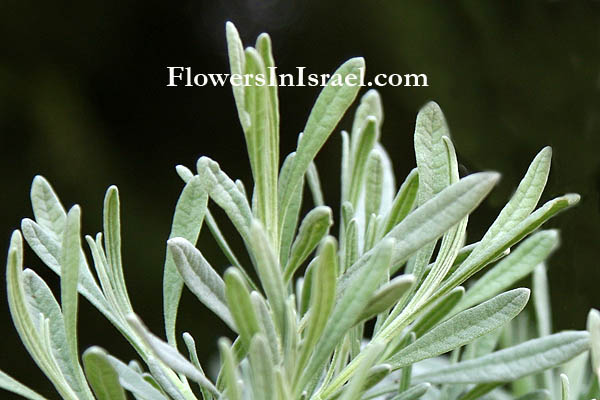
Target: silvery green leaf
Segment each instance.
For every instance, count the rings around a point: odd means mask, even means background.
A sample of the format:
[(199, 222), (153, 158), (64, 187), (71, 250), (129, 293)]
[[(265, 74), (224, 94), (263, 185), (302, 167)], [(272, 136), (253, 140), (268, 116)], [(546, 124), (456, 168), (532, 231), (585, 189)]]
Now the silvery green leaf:
[(435, 357), (462, 346), (502, 326), (518, 315), (525, 306), (529, 298), (529, 289), (516, 289), (501, 294), (477, 306), (462, 312), (433, 328), (418, 339), (391, 357), (388, 361), (395, 370), (425, 359)]
[(303, 284), (303, 288), (300, 301), (300, 315), (304, 317), (308, 310), (310, 303), (312, 287), (313, 272), (318, 264), (318, 256), (315, 256), (308, 265), (305, 272)]
[(456, 309), (462, 310), (487, 299), (493, 296), (512, 285), (532, 272), (537, 265), (546, 259), (549, 255), (559, 245), (559, 235), (557, 231), (553, 230), (547, 230), (538, 232), (527, 239), (514, 251), (488, 271), (471, 286)]
[(296, 238), (293, 243), (290, 256), (284, 270), (284, 282), (288, 282), (292, 277), (297, 268), (302, 264), (316, 247), (323, 237), (327, 235), (333, 222), (331, 209), (326, 206), (317, 206), (308, 213), (302, 221)]
[(339, 400), (357, 400), (361, 398), (363, 393), (367, 389), (366, 385), (370, 370), (375, 363), (378, 357), (383, 350), (384, 346), (380, 344), (372, 344), (363, 350), (365, 354), (360, 364), (358, 370), (350, 380), (346, 388), (342, 394)]
[(378, 150), (372, 150), (369, 154), (368, 161), (366, 167), (365, 192), (365, 214), (368, 215), (374, 214), (379, 215), (382, 202), (383, 190), (383, 165), (382, 156)]
[(369, 89), (361, 98), (360, 103), (356, 110), (353, 121), (351, 133), (352, 135), (352, 143), (351, 147), (353, 152), (358, 151), (360, 146), (358, 144), (361, 132), (366, 124), (369, 117), (375, 118), (381, 127), (384, 116), (381, 98), (378, 92), (373, 89)]
[[(196, 176), (191, 178), (185, 186), (177, 202), (170, 233), (169, 238), (179, 237), (187, 239), (192, 245), (196, 243), (200, 232), (207, 206), (208, 196), (201, 183), (200, 178)], [(163, 310), (165, 322), (165, 329), (168, 341), (172, 344), (176, 344), (175, 332), (176, 320), (179, 302), (183, 286), (183, 279), (177, 269), (176, 263), (171, 253), (171, 248), (167, 245), (167, 253), (165, 257), (165, 263), (163, 277)]]
[(148, 365), (149, 373), (143, 373), (142, 377), (162, 392), (164, 395), (173, 400), (185, 400), (191, 396), (192, 392), (187, 381), (184, 383), (179, 379), (186, 379), (181, 377), (183, 375), (178, 375), (170, 369), (164, 367), (164, 364), (152, 353), (148, 353), (146, 359), (146, 364)]
[(33, 179), (30, 196), (36, 222), (50, 233), (55, 240), (61, 240), (66, 222), (66, 212), (58, 197), (49, 183), (44, 177), (38, 175)]
[(343, 250), (344, 254), (343, 261), (345, 265), (341, 266), (342, 272), (344, 271), (356, 262), (360, 255), (359, 243), (358, 234), (358, 224), (357, 220), (353, 218), (347, 225), (345, 237), (345, 245)]
[(418, 113), (415, 129), (414, 138), (415, 153), (419, 178), (419, 183), (418, 204), (422, 205), (450, 184), (450, 166), (448, 162), (446, 147), (441, 137), (449, 136), (449, 133), (445, 118), (439, 106), (434, 102), (428, 102)]
[(460, 400), (475, 400), (481, 398), (502, 384), (495, 382), (493, 383), (487, 383), (479, 384), (475, 386), (469, 390), (465, 394), (460, 397)]
[[(49, 231), (30, 219), (26, 218), (22, 220), (21, 227), (23, 234), (29, 245), (40, 259), (53, 271), (60, 276), (60, 265), (59, 261), (61, 250), (61, 244), (58, 239), (54, 239)], [(81, 265), (80, 269), (78, 289), (97, 309), (110, 319), (112, 318), (112, 313), (105, 298), (97, 284), (87, 265)]]
[[(268, 82), (269, 94), (269, 103), (271, 112), (269, 119), (272, 125), (272, 134), (278, 141), (279, 135), (279, 118), (280, 120), (279, 112), (278, 89), (276, 79), (275, 82)], [(272, 46), (270, 36), (265, 33), (261, 33), (258, 37), (255, 46), (262, 58), (268, 76), (272, 68), (275, 68), (275, 64), (272, 52)], [(274, 148), (279, 152), (279, 145), (277, 144)]]
[(149, 331), (143, 324), (135, 314), (128, 314), (127, 320), (133, 328), (144, 340), (158, 358), (162, 361), (170, 368), (177, 372), (182, 374), (193, 380), (214, 394), (219, 396), (219, 392), (216, 388), (204, 374), (177, 351), (174, 347), (163, 341)]
[(223, 380), (224, 384), (223, 393), (230, 400), (242, 400), (242, 395), (238, 382), (239, 380), (234, 356), (232, 351), (231, 344), (227, 338), (221, 338), (218, 342), (221, 358), (221, 363), (223, 370)]
[[(228, 21), (226, 24), (226, 31), (227, 43), (230, 67), (231, 74), (243, 74), (245, 70), (245, 58), (244, 49), (238, 32), (233, 23)], [(240, 121), (243, 129), (247, 130), (250, 124), (250, 117), (245, 110), (244, 93), (244, 85), (232, 85), (233, 93)]]
[(110, 186), (106, 193), (104, 201), (104, 216), (103, 214), (105, 247), (109, 269), (109, 278), (112, 280), (114, 289), (117, 294), (117, 300), (120, 306), (121, 312), (124, 314), (132, 311), (132, 309), (126, 287), (123, 273), (123, 269), (121, 257), (120, 209), (119, 196), (117, 186)]
[[(289, 207), (282, 224), (280, 232), (280, 261), (282, 265), (287, 265), (290, 250), (298, 224), (299, 215), (302, 202), (303, 190), (304, 183), (302, 182), (297, 187), (291, 198)], [(291, 170), (295, 156), (295, 152), (288, 155), (284, 161), (280, 172), (279, 181), (279, 187), (281, 187), (286, 180), (289, 179), (289, 174)]]
[[(278, 240), (277, 183), (279, 145), (278, 133), (275, 129), (272, 119), (269, 86), (256, 83), (253, 78), (244, 89), (244, 107), (250, 118), (250, 125), (244, 129), (250, 162), (255, 185), (253, 195), (253, 209), (255, 217), (260, 220), (272, 241)], [(254, 77), (260, 74), (267, 76), (265, 66), (261, 56), (254, 48), (246, 48), (245, 53), (246, 60), (244, 74)]]
[(252, 302), (262, 328), (261, 331), (267, 340), (270, 347), (273, 358), (273, 364), (279, 364), (282, 352), (281, 340), (277, 333), (278, 333), (273, 320), (271, 313), (265, 300), (258, 292), (254, 291), (250, 293), (250, 295)]
[(568, 375), (562, 374), (560, 375), (561, 385), (561, 399), (564, 400), (569, 400), (570, 398), (570, 389), (569, 380), (567, 376)]
[(335, 71), (327, 85), (320, 93), (312, 109), (297, 148), (295, 157), (288, 178), (279, 189), (279, 209), (280, 215), (279, 222), (280, 226), (283, 224), (296, 188), (302, 183), (302, 179), (307, 169), (319, 150), (325, 142), (356, 96), (360, 88), (358, 85), (351, 85), (339, 84), (339, 78), (343, 82), (349, 74), (353, 74), (358, 77), (364, 69), (364, 60), (360, 58), (352, 58), (346, 62)]
[(389, 269), (393, 250), (396, 245), (394, 239), (384, 239), (377, 247), (366, 268), (359, 270), (349, 282), (335, 306), (325, 328), (327, 335), (322, 336), (314, 349), (313, 354), (301, 377), (299, 387), (303, 387), (320, 369), (325, 361), (349, 329), (355, 324), (357, 319), (367, 305), (370, 298), (380, 284), (383, 278)]
[[(198, 357), (195, 341), (191, 334), (184, 332), (182, 336), (188, 351), (190, 360), (193, 365), (202, 373), (205, 374)], [(212, 396), (211, 392), (201, 385), (200, 388), (203, 398), (208, 400), (212, 400)]]
[(135, 395), (136, 398), (143, 400), (167, 400), (167, 398), (157, 389), (150, 383), (145, 380), (141, 374), (114, 357), (106, 353), (103, 349), (96, 347), (92, 347), (93, 350), (98, 356), (106, 359), (117, 373), (121, 386)]
[[(461, 284), (488, 264), (492, 262), (502, 255), (505, 251), (535, 230), (546, 221), (561, 211), (578, 203), (580, 197), (576, 194), (567, 194), (548, 202), (527, 217), (507, 232), (503, 232), (499, 234), (482, 250), (478, 251), (474, 250), (444, 283), (436, 293), (430, 300), (435, 300), (449, 290)], [(482, 246), (480, 241), (477, 249)]]
[(311, 283), (311, 293), (308, 318), (302, 345), (301, 355), (297, 364), (297, 370), (301, 371), (315, 346), (324, 331), (335, 302), (336, 290), (337, 259), (336, 250), (336, 242), (333, 237), (329, 236), (322, 241), (319, 249), (317, 261), (313, 268)]
[(190, 169), (183, 165), (177, 165), (176, 167), (176, 171), (177, 173), (184, 182), (184, 183), (188, 183), (194, 176), (193, 172)]
[(214, 270), (194, 245), (184, 238), (173, 238), (168, 240), (168, 247), (172, 256), (174, 264), (188, 287), (202, 303), (218, 316), (235, 332), (236, 330), (234, 322), (228, 307), (225, 292), (225, 286), (221, 277)]
[(197, 170), (203, 184), (211, 199), (215, 201), (226, 213), (244, 240), (247, 241), (249, 237), (250, 224), (252, 220), (252, 212), (246, 198), (239, 190), (233, 181), (220, 169), (219, 164), (206, 157), (201, 157), (197, 163)]
[(120, 385), (118, 375), (115, 369), (105, 356), (105, 353), (96, 347), (88, 348), (84, 353), (82, 357), (87, 379), (91, 386), (97, 399), (100, 400), (126, 400), (126, 396), (122, 386)]
[(261, 223), (255, 219), (251, 222), (249, 241), (254, 265), (273, 312), (275, 322), (281, 335), (285, 333), (286, 307), (286, 292), (280, 266), (274, 250)]
[(311, 190), (312, 195), (315, 206), (322, 206), (325, 204), (318, 171), (316, 166), (314, 162), (311, 162), (307, 171), (306, 177), (309, 186)]
[(463, 287), (459, 286), (451, 291), (431, 306), (415, 323), (412, 328), (417, 337), (420, 337), (430, 330), (446, 317), (459, 302), (464, 295), (465, 291)]
[(522, 343), (518, 345), (495, 352), (479, 358), (458, 363), (450, 366), (429, 371), (414, 378), (418, 380), (434, 383), (471, 383), (504, 382), (511, 381), (540, 372), (546, 369), (555, 367), (571, 359), (589, 348), (589, 334), (584, 331), (567, 331)]
[(252, 338), (249, 351), (249, 360), (251, 367), (252, 390), (254, 395), (253, 398), (259, 400), (270, 400), (275, 399), (276, 394), (274, 385), (275, 379), (274, 368), (269, 348), (263, 335), (259, 333)]
[(392, 203), (392, 205), (385, 218), (384, 230), (383, 233), (386, 234), (404, 219), (413, 209), (415, 207), (419, 182), (417, 170), (416, 168), (411, 171), (402, 184)]
[(528, 169), (528, 170), (511, 199), (502, 210), (481, 241), (481, 248), (484, 249), (489, 242), (500, 233), (509, 230), (514, 227), (530, 214), (535, 208), (545, 186), (549, 172), (552, 154), (552, 149), (546, 146), (534, 159)]
[(374, 147), (381, 157), (381, 164), (383, 172), (382, 183), (382, 191), (380, 212), (383, 217), (391, 208), (396, 192), (396, 179), (394, 173), (394, 168), (389, 154), (381, 143), (377, 142)]
[(391, 400), (416, 400), (420, 398), (425, 395), (431, 386), (429, 383), (420, 383), (422, 384), (415, 385), (403, 392), (391, 398)]
[[(92, 393), (88, 391), (84, 392), (83, 388), (88, 389), (80, 368), (79, 363), (73, 364), (68, 352), (64, 350), (68, 348), (68, 341), (66, 335), (64, 322), (60, 307), (50, 289), (44, 281), (33, 271), (29, 269), (24, 269), (22, 276), (25, 293), (30, 312), (32, 316), (43, 315), (49, 322), (49, 332), (51, 343), (52, 353), (63, 375), (71, 388), (83, 398), (90, 398)], [(34, 324), (38, 320), (33, 319)]]
[(242, 344), (246, 351), (249, 349), (251, 338), (260, 331), (260, 325), (247, 288), (244, 282), (244, 279), (240, 272), (234, 267), (231, 267), (225, 271), (224, 279), (225, 283), (225, 292), (229, 308), (232, 315)]
[(591, 360), (592, 370), (597, 376), (600, 381), (600, 312), (595, 309), (591, 309), (588, 315), (587, 320), (587, 330), (590, 336), (590, 345)]
[(66, 338), (67, 351), (72, 365), (78, 365), (77, 319), (78, 305), (78, 298), (77, 287), (79, 271), (81, 262), (80, 211), (79, 206), (74, 206), (68, 211), (64, 232), (64, 238), (62, 243), (61, 260), (61, 302)]
[[(8, 303), (13, 322), (21, 339), (27, 350), (38, 366), (51, 381), (61, 396), (66, 399), (77, 400), (77, 394), (73, 391), (65, 380), (51, 353), (49, 334), (49, 328), (43, 314), (32, 316), (29, 311), (23, 281), (23, 247), (22, 238), (19, 231), (14, 231), (11, 237), (7, 262), (7, 270), (6, 274)], [(39, 331), (34, 322), (34, 318), (41, 319), (44, 323), (38, 322)]]
[(46, 400), (46, 398), (40, 395), (8, 375), (2, 371), (0, 371), (0, 388), (5, 390), (16, 394), (30, 400)]
[[(411, 213), (399, 224), (387, 234), (385, 238), (393, 238), (398, 240), (392, 259), (392, 266), (399, 266), (408, 259), (408, 257), (423, 246), (432, 242), (470, 213), (483, 199), (491, 190), (499, 178), (497, 173), (479, 173), (470, 175), (445, 189), (429, 201)], [(378, 245), (360, 258), (347, 272), (340, 283), (339, 288), (345, 289), (347, 280), (365, 266), (366, 262), (380, 245)]]
[(362, 190), (367, 169), (366, 167), (369, 156), (377, 140), (377, 118), (370, 116), (366, 118), (363, 127), (358, 134), (356, 140), (353, 136), (352, 141), (356, 141), (356, 145), (353, 149), (352, 168), (351, 170), (349, 191), (346, 196), (348, 201), (355, 206)]
[(409, 290), (415, 282), (414, 276), (409, 274), (410, 275), (401, 275), (396, 277), (379, 288), (373, 295), (362, 314), (359, 320), (367, 320), (390, 308), (400, 300)]

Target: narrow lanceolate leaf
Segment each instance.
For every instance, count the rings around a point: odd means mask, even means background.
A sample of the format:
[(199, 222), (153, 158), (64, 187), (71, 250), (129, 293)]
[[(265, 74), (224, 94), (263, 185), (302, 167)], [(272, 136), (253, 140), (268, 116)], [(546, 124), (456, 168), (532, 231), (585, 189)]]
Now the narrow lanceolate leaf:
[(315, 163), (311, 162), (307, 171), (306, 176), (308, 184), (310, 188), (315, 206), (322, 206), (325, 204), (318, 171)]
[(353, 141), (356, 140), (356, 147), (353, 152), (353, 156), (351, 170), (349, 192), (345, 195), (347, 200), (351, 202), (351, 204), (356, 205), (363, 186), (367, 163), (369, 155), (377, 140), (377, 119), (373, 116), (369, 116), (366, 120), (362, 130), (358, 131), (358, 139), (353, 138)]
[(386, 311), (398, 302), (409, 290), (415, 282), (413, 275), (408, 274), (396, 277), (377, 290), (362, 313), (359, 320), (366, 320), (371, 318), (382, 312)]
[(412, 327), (412, 331), (419, 337), (430, 331), (431, 329), (446, 317), (459, 302), (463, 298), (465, 291), (463, 287), (457, 287), (428, 308), (425, 314), (418, 319)]
[(168, 247), (173, 258), (174, 263), (186, 284), (201, 302), (223, 320), (232, 330), (236, 331), (235, 325), (227, 304), (225, 293), (225, 286), (222, 279), (206, 260), (195, 246), (184, 238), (173, 238), (168, 241)]
[(0, 370), (0, 388), (10, 392), (14, 393), (23, 397), (30, 400), (47, 400), (45, 398), (19, 382), (5, 373)]
[(125, 392), (119, 382), (119, 378), (115, 369), (107, 359), (104, 353), (96, 347), (92, 347), (85, 351), (82, 358), (87, 379), (91, 386), (97, 399), (100, 400), (126, 400)]
[[(83, 398), (92, 396), (90, 392), (85, 393), (84, 390), (87, 386), (83, 377), (82, 372), (78, 363), (74, 363), (67, 350), (68, 344), (63, 317), (60, 307), (56, 301), (50, 289), (44, 281), (33, 271), (29, 269), (25, 269), (22, 275), (25, 294), (30, 312), (32, 316), (37, 316), (42, 315), (48, 320), (50, 341), (53, 355), (65, 379), (71, 388)], [(39, 322), (35, 318), (33, 323)], [(41, 329), (38, 323), (37, 330)]]
[[(39, 320), (39, 315), (32, 316), (27, 301), (23, 280), (23, 249), (22, 238), (19, 231), (14, 231), (10, 241), (6, 275), (7, 285), (7, 295), (11, 316), (20, 338), (37, 365), (52, 382), (60, 395), (67, 399), (77, 399), (77, 395), (62, 377), (58, 367), (52, 357), (48, 339), (43, 331), (50, 326)], [(65, 349), (69, 358), (70, 355), (68, 345)], [(34, 318), (38, 319), (38, 323), (34, 323)]]
[[(250, 293), (251, 299), (259, 321), (261, 325), (261, 331), (267, 340), (270, 347), (273, 358), (273, 364), (279, 364), (282, 353), (282, 341), (278, 333), (278, 331), (273, 320), (271, 311), (269, 309), (266, 301), (260, 293), (254, 291)], [(293, 335), (296, 335), (295, 330)]]
[(413, 209), (416, 203), (419, 182), (417, 170), (415, 167), (408, 175), (398, 191), (393, 201), (392, 205), (385, 218), (384, 229), (383, 233), (386, 234), (390, 231), (408, 215)]
[(54, 239), (58, 240), (62, 239), (62, 237), (66, 221), (66, 213), (58, 197), (51, 186), (45, 178), (39, 175), (34, 178), (32, 185), (30, 196), (33, 210), (36, 222), (46, 229), (52, 234)]
[[(244, 90), (244, 107), (250, 118), (250, 125), (245, 131), (248, 153), (255, 185), (253, 195), (253, 209), (255, 217), (259, 219), (264, 226), (273, 244), (278, 240), (277, 233), (278, 229), (277, 194), (278, 152), (278, 141), (272, 120), (269, 87), (252, 79)], [(245, 75), (254, 77), (260, 75), (264, 77), (268, 76), (261, 56), (254, 48), (246, 48), (245, 53), (246, 62), (245, 69)]]
[(545, 264), (541, 262), (535, 269), (533, 275), (533, 299), (536, 312), (536, 317), (538, 329), (538, 336), (544, 336), (552, 334), (552, 319), (549, 288)]
[(556, 249), (559, 243), (559, 236), (558, 231), (552, 230), (547, 230), (536, 233), (519, 245), (516, 250), (493, 267), (480, 278), (470, 287), (457, 309), (462, 310), (487, 299), (493, 296), (512, 285), (532, 272), (536, 266), (547, 258), (554, 249)]
[(259, 321), (255, 311), (247, 288), (244, 282), (244, 278), (241, 274), (234, 266), (225, 271), (224, 279), (225, 283), (225, 292), (229, 308), (234, 320), (241, 341), (246, 351), (249, 349), (251, 340), (254, 335), (260, 331)]
[(235, 360), (231, 346), (231, 344), (227, 338), (221, 338), (218, 342), (220, 352), (224, 387), (223, 394), (227, 396), (228, 399), (233, 400), (242, 400), (242, 395), (238, 382), (239, 381)]
[(442, 137), (449, 136), (449, 131), (443, 114), (439, 106), (434, 102), (429, 102), (418, 113), (415, 129), (414, 140), (415, 152), (417, 167), (419, 174), (419, 183), (418, 204), (422, 205), (450, 184), (450, 173), (446, 149)]
[(353, 154), (360, 149), (360, 133), (364, 128), (368, 121), (369, 117), (374, 117), (378, 122), (380, 127), (383, 122), (384, 117), (382, 103), (379, 93), (375, 90), (371, 89), (364, 94), (361, 98), (360, 103), (356, 110), (354, 117), (351, 133), (352, 142), (351, 143), (351, 147)]
[(448, 290), (461, 284), (480, 270), (485, 266), (499, 257), (512, 246), (534, 231), (549, 219), (567, 208), (575, 205), (579, 202), (580, 196), (576, 194), (568, 194), (549, 201), (507, 232), (498, 234), (483, 250), (479, 251), (475, 250), (481, 247), (481, 240), (477, 247), (452, 275), (448, 278), (432, 298), (433, 301), (439, 296), (447, 292)]
[(482, 239), (481, 244), (485, 245), (501, 232), (510, 230), (530, 214), (535, 208), (540, 198), (546, 183), (550, 168), (552, 153), (551, 147), (545, 147), (533, 160), (528, 170), (511, 199), (499, 214), (497, 218)]
[(278, 260), (274, 250), (261, 223), (257, 220), (253, 220), (250, 230), (250, 239), (253, 261), (261, 283), (273, 312), (275, 322), (281, 335), (285, 334), (286, 308), (286, 292)]
[[(298, 222), (300, 209), (302, 204), (303, 188), (304, 185), (302, 181), (297, 187), (291, 198), (289, 206), (280, 230), (280, 261), (281, 265), (286, 265), (290, 253), (290, 249), (296, 230)], [(295, 157), (295, 152), (291, 152), (285, 159), (280, 172), (278, 188), (281, 188), (286, 180), (289, 178), (289, 174), (293, 165), (293, 161)]]
[[(387, 238), (393, 238), (398, 240), (392, 259), (392, 266), (398, 266), (407, 260), (409, 256), (426, 244), (432, 242), (457, 223), (477, 207), (477, 206), (491, 190), (500, 177), (495, 173), (479, 173), (470, 175), (445, 189), (432, 199), (408, 215), (405, 219), (386, 235)], [(367, 261), (379, 246), (379, 245), (363, 255), (347, 272), (340, 283), (340, 289), (345, 288), (347, 280), (359, 270), (363, 269)]]
[[(202, 185), (199, 177), (192, 177), (185, 186), (178, 200), (176, 207), (169, 238), (179, 237), (188, 240), (193, 246), (197, 241), (207, 207), (208, 196)], [(176, 263), (171, 252), (172, 250), (168, 245), (164, 269), (163, 280), (163, 307), (165, 322), (165, 328), (168, 341), (172, 344), (176, 344), (175, 331), (177, 312), (183, 286), (183, 279), (177, 269)]]
[(182, 374), (195, 381), (200, 385), (208, 390), (212, 393), (218, 396), (219, 392), (203, 373), (184, 357), (172, 346), (157, 337), (148, 330), (135, 314), (128, 314), (127, 320), (138, 334), (140, 335), (152, 350), (156, 356), (170, 368), (179, 373)]
[(508, 382), (558, 366), (589, 349), (589, 334), (584, 331), (569, 331), (531, 340), (509, 348), (501, 350), (479, 358), (432, 370), (415, 378), (416, 380), (434, 383), (469, 383)]
[(104, 235), (109, 277), (113, 283), (113, 287), (117, 295), (117, 300), (122, 313), (132, 312), (132, 309), (126, 287), (124, 278), (121, 251), (120, 212), (120, 208), (119, 195), (116, 186), (110, 186), (106, 193), (104, 201)]
[(297, 366), (297, 371), (301, 371), (324, 330), (334, 305), (336, 293), (336, 282), (337, 266), (336, 243), (334, 238), (330, 236), (324, 239), (320, 247), (316, 264), (313, 267), (311, 293), (308, 318), (304, 338), (302, 344), (302, 351)]
[[(30, 246), (42, 261), (53, 271), (60, 276), (60, 268), (61, 247), (62, 237), (59, 239), (55, 239), (50, 231), (30, 219), (26, 218), (22, 220), (21, 227), (24, 237)], [(79, 287), (79, 291), (83, 295), (97, 308), (106, 316), (111, 319), (112, 313), (105, 298), (97, 284), (89, 268), (82, 258), (82, 265), (80, 266)]]
[(215, 201), (226, 213), (244, 240), (248, 241), (249, 235), (249, 229), (252, 218), (252, 212), (245, 196), (239, 190), (236, 184), (220, 169), (219, 164), (206, 157), (201, 157), (197, 163), (197, 168), (201, 181), (208, 193), (211, 199)]
[(167, 398), (152, 384), (145, 380), (141, 373), (112, 356), (106, 353), (103, 349), (96, 347), (92, 347), (89, 351), (94, 351), (98, 356), (106, 359), (117, 373), (121, 386), (132, 393), (137, 399), (144, 400), (167, 400)]
[(288, 282), (291, 278), (296, 270), (307, 258), (316, 247), (323, 237), (328, 234), (330, 228), (333, 223), (331, 208), (324, 206), (318, 206), (309, 212), (304, 218), (300, 226), (298, 234), (292, 246), (291, 254), (285, 267), (284, 272), (284, 282)]
[[(227, 43), (231, 74), (237, 74), (242, 75), (245, 70), (245, 58), (244, 49), (238, 32), (233, 23), (228, 21), (226, 24), (226, 31)], [(244, 85), (232, 85), (233, 93), (241, 124), (244, 131), (250, 126), (250, 117), (245, 110), (244, 93)]]
[(396, 245), (394, 239), (384, 239), (377, 248), (367, 267), (360, 270), (349, 283), (347, 288), (335, 306), (325, 328), (327, 335), (323, 335), (313, 351), (312, 357), (303, 373), (299, 386), (301, 389), (320, 369), (340, 340), (355, 323), (368, 303), (370, 298), (382, 281), (389, 268), (393, 250)]
[(492, 299), (477, 306), (462, 312), (437, 326), (414, 342), (403, 349), (388, 360), (395, 370), (422, 360), (438, 356), (468, 343), (502, 326), (516, 316), (525, 306), (529, 298), (529, 289), (516, 289), (499, 295)]
[(368, 217), (373, 214), (379, 215), (380, 209), (382, 203), (383, 189), (383, 163), (381, 153), (377, 150), (372, 150), (370, 154), (366, 167), (366, 171), (367, 173), (365, 183), (365, 213)]
[(562, 374), (560, 375), (561, 383), (561, 399), (564, 400), (569, 400), (570, 398), (570, 389), (569, 380), (567, 376), (568, 375)]
[(590, 336), (591, 350), (591, 360), (592, 368), (593, 372), (597, 375), (600, 381), (600, 312), (595, 309), (591, 309), (588, 315), (587, 322), (587, 330)]
[(360, 58), (354, 58), (347, 61), (335, 71), (327, 85), (320, 93), (312, 109), (297, 148), (296, 155), (287, 180), (280, 189), (279, 206), (279, 220), (280, 226), (285, 219), (293, 195), (297, 187), (302, 183), (302, 179), (307, 169), (319, 150), (330, 135), (356, 96), (360, 88), (358, 85), (345, 85), (345, 80), (351, 73), (358, 78), (364, 70), (364, 60)]
[(78, 365), (77, 321), (78, 301), (77, 285), (78, 281), (79, 269), (81, 261), (80, 210), (78, 206), (75, 206), (68, 212), (67, 217), (61, 255), (61, 304), (64, 317), (64, 322), (67, 341), (67, 350), (73, 365)]
[(262, 400), (267, 400), (276, 399), (275, 377), (271, 354), (265, 338), (262, 334), (257, 334), (252, 339), (249, 351), (249, 360), (251, 367), (252, 390), (254, 395), (253, 399)]

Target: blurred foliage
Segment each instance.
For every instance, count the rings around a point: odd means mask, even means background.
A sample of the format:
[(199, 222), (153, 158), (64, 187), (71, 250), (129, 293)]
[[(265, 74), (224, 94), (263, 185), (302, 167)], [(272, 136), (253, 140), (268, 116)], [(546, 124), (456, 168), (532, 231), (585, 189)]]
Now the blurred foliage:
[[(0, 249), (5, 255), (10, 234), (22, 217), (31, 215), (28, 198), (29, 185), (35, 173), (45, 175), (68, 205), (77, 202), (83, 207), (83, 231), (90, 233), (100, 230), (103, 192), (112, 183), (121, 189), (125, 270), (135, 308), (156, 332), (162, 324), (143, 313), (145, 309), (162, 309), (160, 292), (165, 245), (173, 209), (182, 184), (173, 169), (178, 162), (192, 167), (203, 153), (217, 160), (229, 175), (249, 182), (250, 175), (230, 88), (166, 88), (167, 66), (190, 66), (198, 72), (227, 72), (224, 21), (233, 19), (246, 40), (265, 30), (273, 36), (275, 57), (281, 71), (290, 72), (303, 65), (312, 72), (327, 73), (351, 56), (364, 55), (368, 73), (427, 73), (429, 88), (381, 88), (386, 114), (382, 140), (390, 150), (399, 176), (404, 176), (413, 164), (412, 131), (417, 110), (428, 99), (436, 100), (445, 111), (464, 172), (494, 169), (503, 173), (503, 181), (472, 219), (469, 241), (477, 240), (514, 189), (533, 156), (546, 144), (554, 147), (554, 163), (544, 200), (567, 191), (582, 193), (582, 204), (552, 224), (561, 229), (563, 246), (552, 258), (549, 272), (557, 329), (584, 328), (586, 309), (600, 306), (600, 295), (593, 289), (600, 276), (597, 258), (600, 222), (600, 2), (556, 1), (494, 2), (433, 2), (373, 0), (369, 2), (257, 0), (163, 2), (101, 1), (66, 3), (7, 0), (0, 3), (0, 133), (0, 172), (4, 188), (0, 193)], [(18, 341), (7, 311), (5, 290), (1, 291), (2, 367), (43, 393), (52, 393), (47, 382), (31, 370), (32, 362)], [(318, 88), (281, 88), (282, 146), (289, 153), (317, 94)], [(217, 337), (228, 332), (207, 310), (193, 308), (186, 293), (179, 319), (179, 329), (192, 331), (199, 340), (200, 358), (209, 359)], [(126, 345), (96, 313), (86, 302), (82, 302), (81, 348), (98, 343), (123, 359), (133, 356)], [(340, 139), (334, 136), (317, 161), (325, 183), (338, 172)], [(215, 266), (226, 267), (209, 235), (202, 235), (199, 246)], [(25, 261), (53, 283), (58, 282), (29, 252)], [(324, 184), (325, 195), (336, 202), (339, 188)], [(136, 248), (136, 243), (150, 243), (149, 249)], [(157, 203), (146, 202), (152, 192)], [(225, 232), (233, 234), (233, 228), (224, 225)], [(347, 118), (340, 125), (349, 128)]]

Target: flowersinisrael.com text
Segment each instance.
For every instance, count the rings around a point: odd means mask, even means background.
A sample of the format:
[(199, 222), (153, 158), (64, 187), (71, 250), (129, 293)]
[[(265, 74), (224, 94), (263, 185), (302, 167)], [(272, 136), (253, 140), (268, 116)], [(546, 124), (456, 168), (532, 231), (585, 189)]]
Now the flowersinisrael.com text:
[(166, 86), (171, 87), (183, 86), (188, 87), (223, 86), (229, 83), (233, 86), (278, 86), (283, 87), (326, 86), (331, 79), (331, 86), (375, 86), (379, 87), (386, 86), (428, 87), (428, 79), (426, 74), (377, 74), (372, 80), (366, 81), (364, 68), (359, 69), (359, 74), (349, 74), (344, 77), (338, 74), (326, 74), (306, 73), (306, 67), (297, 67), (295, 74), (287, 73), (277, 74), (277, 67), (268, 67), (268, 74), (239, 74), (217, 73), (193, 73), (191, 67), (167, 67), (168, 73), (168, 82)]

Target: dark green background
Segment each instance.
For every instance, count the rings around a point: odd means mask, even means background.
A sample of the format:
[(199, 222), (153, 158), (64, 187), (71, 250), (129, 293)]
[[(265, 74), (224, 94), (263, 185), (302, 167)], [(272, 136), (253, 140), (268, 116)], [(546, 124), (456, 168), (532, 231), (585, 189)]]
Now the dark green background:
[[(227, 173), (250, 184), (249, 168), (230, 88), (167, 88), (167, 66), (191, 66), (197, 72), (213, 73), (228, 72), (223, 22), (230, 19), (236, 23), (246, 44), (251, 44), (262, 30), (272, 33), (276, 62), (282, 72), (292, 72), (297, 65), (318, 73), (332, 72), (345, 59), (360, 55), (366, 57), (368, 73), (427, 73), (429, 88), (381, 88), (386, 113), (382, 139), (394, 161), (396, 175), (402, 179), (414, 164), (412, 133), (417, 109), (429, 99), (437, 101), (446, 113), (460, 161), (467, 171), (496, 170), (504, 174), (501, 183), (470, 220), (469, 242), (478, 239), (515, 188), (533, 156), (546, 144), (554, 147), (554, 161), (544, 200), (569, 191), (582, 194), (582, 204), (548, 224), (561, 229), (563, 245), (551, 260), (550, 276), (556, 329), (583, 329), (588, 308), (600, 305), (598, 252), (600, 233), (600, 2), (534, 1), (512, 2), (288, 1), (282, 0), (188, 1), (180, 3), (89, 0), (70, 4), (10, 0), (0, 3), (0, 205), (0, 249), (4, 258), (11, 230), (18, 228), (21, 217), (32, 216), (27, 192), (34, 174), (47, 176), (66, 205), (81, 204), (85, 234), (101, 230), (101, 205), (105, 189), (111, 184), (119, 185), (121, 196), (125, 273), (135, 309), (155, 332), (162, 333), (161, 283), (164, 248), (174, 207), (182, 185), (173, 168), (178, 163), (193, 167), (200, 154), (216, 158)], [(1, 289), (0, 367), (53, 399), (57, 397), (20, 344), (7, 311), (5, 289)], [(291, 152), (319, 88), (281, 88), (282, 152)], [(208, 360), (218, 336), (229, 332), (186, 292), (183, 299), (178, 328), (188, 330), (198, 339), (202, 359)], [(97, 343), (125, 360), (135, 356), (124, 341), (85, 300), (81, 302), (81, 349)], [(338, 199), (339, 135), (334, 134), (318, 160), (327, 202), (333, 205)], [(207, 232), (203, 233), (199, 246), (219, 270), (227, 266)], [(29, 250), (25, 261), (57, 288), (57, 280)], [(240, 243), (229, 224), (223, 228), (236, 244)], [(350, 128), (350, 119), (345, 118), (339, 128)]]

